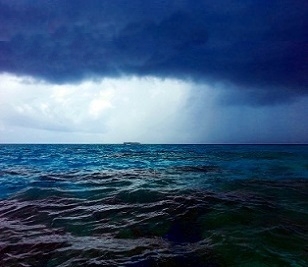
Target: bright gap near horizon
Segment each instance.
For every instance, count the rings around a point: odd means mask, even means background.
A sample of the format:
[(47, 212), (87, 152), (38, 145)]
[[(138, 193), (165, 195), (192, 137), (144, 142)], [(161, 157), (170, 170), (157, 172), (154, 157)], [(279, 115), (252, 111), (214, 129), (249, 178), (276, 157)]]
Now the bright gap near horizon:
[(297, 115), (304, 111), (308, 102), (306, 98), (297, 103), (272, 106), (248, 106), (226, 105), (220, 101), (226, 94), (230, 94), (230, 90), (223, 86), (217, 86), (173, 79), (161, 79), (153, 77), (133, 77), (111, 78), (84, 81), (80, 83), (56, 85), (45, 82), (29, 77), (20, 77), (9, 74), (2, 74), (0, 89), (0, 143), (121, 143), (127, 141), (136, 141), (144, 143), (287, 143), (307, 141), (303, 134), (307, 131), (303, 117)]
[[(162, 80), (152, 77), (139, 78), (135, 77), (126, 77), (117, 79), (109, 78), (93, 81), (84, 81), (78, 84), (70, 84), (54, 85), (28, 77), (20, 77), (7, 74), (1, 76), (0, 101), (1, 107), (0, 124), (1, 142), (8, 143), (119, 143), (126, 141), (138, 141), (142, 142), (167, 143), (173, 142), (174, 138), (178, 142), (189, 142), (180, 124), (186, 119), (181, 115), (182, 119), (178, 120), (179, 112), (185, 108), (189, 92), (189, 84), (176, 80), (168, 79)], [(183, 133), (179, 137), (178, 132)]]

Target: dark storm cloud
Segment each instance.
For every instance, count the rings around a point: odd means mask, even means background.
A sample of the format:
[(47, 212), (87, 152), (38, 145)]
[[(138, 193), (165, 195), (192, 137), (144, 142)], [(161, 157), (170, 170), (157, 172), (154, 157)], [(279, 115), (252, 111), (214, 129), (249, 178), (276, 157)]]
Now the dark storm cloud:
[(124, 74), (143, 75), (154, 75), (160, 77), (172, 77), (193, 79), (197, 81), (221, 81), (230, 82), (242, 88), (250, 88), (249, 95), (254, 88), (258, 88), (259, 101), (283, 100), (307, 93), (307, 54), (308, 2), (303, 0), (280, 0), (264, 1), (240, 0), (236, 1), (226, 0), (193, 1), (183, 0), (166, 1), (160, 0), (115, 0), (111, 1), (97, 0), (85, 1), (77, 0), (42, 0), (38, 1), (22, 0), (0, 0), (0, 71), (33, 76), (57, 83), (79, 81), (87, 77), (116, 76)]

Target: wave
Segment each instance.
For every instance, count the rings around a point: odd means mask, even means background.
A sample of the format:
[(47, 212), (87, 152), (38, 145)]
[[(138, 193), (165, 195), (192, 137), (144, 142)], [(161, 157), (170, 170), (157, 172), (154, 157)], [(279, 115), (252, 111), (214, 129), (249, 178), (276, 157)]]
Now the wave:
[(296, 146), (206, 146), (188, 145), (184, 146), (170, 145), (160, 146), (144, 145), (133, 148), (122, 146), (77, 146), (3, 146), (0, 164), (0, 266), (37, 266), (41, 267), (94, 266), (234, 266), (307, 266), (308, 188), (306, 147)]
[[(197, 190), (172, 191), (164, 193), (147, 189), (128, 190), (123, 188), (100, 198), (79, 198), (65, 190), (29, 188), (10, 199), (2, 200), (0, 204), (0, 261), (3, 266), (11, 266), (20, 261), (31, 266), (190, 266), (224, 266), (228, 262), (229, 266), (236, 266), (240, 257), (242, 261), (248, 254), (257, 262), (267, 260), (287, 265), (296, 260), (299, 263), (304, 261), (295, 258), (301, 253), (305, 253), (307, 237), (306, 233), (307, 211), (302, 211), (280, 203), (285, 197), (279, 199), (248, 190), (241, 183), (228, 192), (220, 192)], [(307, 190), (297, 197), (297, 201), (293, 207), (303, 202)], [(272, 258), (275, 253), (284, 253), (275, 260)], [(237, 249), (237, 260), (231, 258), (231, 254), (236, 252)], [(289, 188), (300, 188), (292, 183)], [(275, 190), (271, 182), (272, 186), (265, 190)], [(301, 186), (308, 184), (301, 180)], [(281, 190), (275, 184), (277, 193)], [(290, 250), (296, 253), (290, 255)]]

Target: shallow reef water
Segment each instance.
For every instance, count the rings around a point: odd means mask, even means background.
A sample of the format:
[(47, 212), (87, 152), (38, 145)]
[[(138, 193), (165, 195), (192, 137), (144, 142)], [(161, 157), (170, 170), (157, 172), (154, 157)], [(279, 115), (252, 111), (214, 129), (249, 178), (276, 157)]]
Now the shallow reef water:
[(46, 267), (91, 266), (204, 266), (210, 267), (231, 266), (308, 266), (308, 146), (302, 145), (0, 145), (0, 266)]

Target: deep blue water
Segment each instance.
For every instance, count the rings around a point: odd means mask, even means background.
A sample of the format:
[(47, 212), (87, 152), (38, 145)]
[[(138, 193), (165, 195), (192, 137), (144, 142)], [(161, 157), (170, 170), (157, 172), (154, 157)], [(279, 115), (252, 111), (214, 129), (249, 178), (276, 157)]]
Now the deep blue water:
[(0, 266), (175, 266), (308, 266), (308, 146), (301, 145), (21, 145), (0, 145)]

